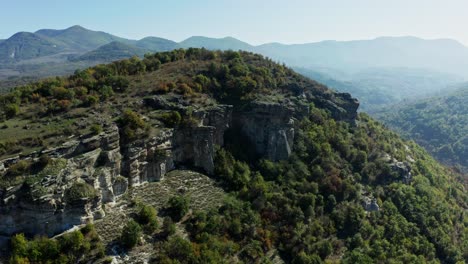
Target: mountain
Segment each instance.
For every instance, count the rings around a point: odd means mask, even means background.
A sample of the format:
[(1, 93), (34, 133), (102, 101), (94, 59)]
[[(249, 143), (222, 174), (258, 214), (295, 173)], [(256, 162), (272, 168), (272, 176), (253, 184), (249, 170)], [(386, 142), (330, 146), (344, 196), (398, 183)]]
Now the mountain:
[(348, 92), (360, 100), (361, 104), (361, 110), (370, 113), (374, 113), (384, 107), (399, 103), (399, 102), (415, 100), (449, 92), (457, 88), (455, 84), (459, 84), (463, 79), (457, 76), (428, 70), (409, 68), (373, 68), (357, 72), (354, 74), (346, 74), (338, 72), (323, 73), (322, 71), (316, 71), (305, 68), (294, 68), (299, 72), (306, 76), (325, 84), (331, 88), (341, 92)]
[(73, 60), (80, 61), (95, 61), (108, 62), (118, 60), (135, 56), (141, 56), (150, 51), (143, 49), (134, 46), (125, 44), (120, 42), (115, 41), (108, 44), (102, 46), (95, 50), (86, 53), (76, 58), (73, 58)]
[(184, 48), (194, 47), (197, 48), (204, 48), (212, 50), (240, 50), (251, 51), (254, 47), (251, 45), (234, 38), (230, 37), (220, 38), (211, 38), (199, 36), (193, 36), (179, 43), (180, 46)]
[(382, 37), (371, 40), (347, 41), (326, 41), (314, 43), (287, 45), (275, 43), (271, 44), (266, 44), (256, 47), (256, 51), (267, 56), (283, 61), (290, 65), (310, 68), (319, 67), (326, 67), (340, 70), (352, 73), (370, 68), (400, 68), (398, 67), (429, 69), (433, 71), (456, 74), (461, 76), (468, 77), (467, 73), (463, 70), (468, 66), (468, 48), (456, 41), (447, 39), (430, 40), (426, 40), (414, 37)]
[(6, 259), (21, 263), (76, 262), (201, 263), (463, 263), (468, 257), (468, 214), (468, 194), (457, 173), (439, 164), (424, 150), (414, 142), (404, 140), (367, 115), (356, 113), (360, 103), (349, 94), (335, 92), (281, 64), (254, 53), (197, 49), (187, 49), (146, 55), (144, 59), (132, 58), (77, 71), (70, 76), (46, 79), (32, 83), (0, 97), (0, 202), (0, 243)]
[(425, 148), (440, 161), (452, 166), (461, 166), (462, 170), (468, 174), (468, 83), (454, 92), (441, 96), (430, 98), (385, 109), (377, 113), (377, 117), (390, 127), (395, 130), (406, 138), (414, 140)]
[(8, 39), (0, 43), (0, 62), (13, 62), (19, 60), (29, 59), (55, 54), (63, 50), (65, 47), (54, 41), (33, 33), (21, 32), (14, 35)]
[[(70, 74), (77, 68), (83, 68), (93, 64), (143, 54), (142, 50), (153, 51), (163, 51), (191, 47), (206, 48), (212, 50), (244, 50), (259, 53), (269, 57), (276, 61), (283, 62), (314, 78), (319, 73), (324, 76), (321, 81), (339, 91), (350, 92), (361, 100), (362, 110), (372, 113), (386, 106), (408, 100), (419, 99), (443, 92), (449, 92), (449, 88), (467, 79), (468, 75), (465, 70), (468, 66), (468, 48), (453, 40), (446, 39), (428, 40), (412, 37), (383, 37), (370, 40), (346, 41), (325, 41), (313, 43), (287, 45), (278, 43), (271, 43), (255, 46), (231, 37), (221, 38), (211, 38), (199, 36), (191, 37), (179, 43), (161, 38), (149, 37), (138, 40), (131, 40), (117, 37), (107, 33), (90, 30), (77, 26), (62, 30), (39, 30), (33, 35), (45, 43), (40, 43), (36, 40), (26, 40), (29, 44), (26, 58), (16, 56), (15, 60), (11, 60), (12, 48), (5, 48), (0, 58), (4, 58), (4, 64), (0, 63), (0, 78), (5, 79), (12, 76), (31, 76), (35, 77)], [(101, 47), (116, 41), (122, 43), (114, 52), (109, 46)], [(18, 43), (13, 46), (26, 45), (20, 41), (5, 40), (0, 47), (11, 41)], [(57, 45), (57, 50), (50, 50), (50, 45)], [(93, 55), (98, 59), (93, 62)]]
[(134, 42), (123, 38), (122, 38), (103, 32), (86, 29), (77, 25), (63, 30), (43, 29), (35, 32), (36, 35), (45, 36), (54, 40), (63, 42), (66, 46), (72, 49), (79, 51), (89, 51), (111, 42), (117, 41), (129, 44)]
[(169, 51), (178, 48), (179, 45), (176, 42), (162, 38), (156, 37), (147, 37), (137, 41), (135, 45), (136, 46), (143, 49), (153, 51), (153, 52), (160, 51)]

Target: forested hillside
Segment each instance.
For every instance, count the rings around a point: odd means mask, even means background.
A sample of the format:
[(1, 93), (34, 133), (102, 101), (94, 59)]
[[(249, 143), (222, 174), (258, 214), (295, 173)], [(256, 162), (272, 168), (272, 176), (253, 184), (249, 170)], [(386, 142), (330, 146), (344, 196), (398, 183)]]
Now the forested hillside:
[(457, 91), (444, 96), (436, 97), (407, 104), (403, 104), (398, 107), (393, 107), (380, 112), (377, 116), (386, 124), (408, 139), (412, 139), (425, 148), (439, 160), (449, 165), (455, 166), (460, 165), (463, 171), (467, 172), (468, 164), (468, 88), (465, 86)]
[[(83, 207), (102, 218), (95, 218), (95, 229), (91, 226), (56, 239), (36, 238), (14, 235), (7, 258), (13, 263), (66, 263), (111, 261), (122, 256), (158, 263), (462, 263), (468, 260), (468, 192), (457, 179), (459, 175), (436, 162), (429, 154), (414, 142), (404, 140), (367, 115), (357, 113), (358, 102), (348, 94), (338, 93), (271, 60), (250, 52), (216, 51), (190, 48), (146, 55), (144, 59), (132, 58), (77, 71), (71, 76), (46, 79), (16, 88), (13, 92), (0, 96), (0, 110), (2, 114), (0, 152), (4, 169), (0, 175), (0, 213), (13, 208), (55, 208), (54, 213), (69, 217)], [(162, 168), (169, 170), (187, 168), (207, 174), (210, 178), (185, 172), (178, 176), (163, 178)], [(0, 235), (10, 234), (8, 228), (29, 227), (19, 216), (17, 225), (12, 227), (0, 220)], [(209, 191), (193, 194), (198, 184), (205, 183)], [(462, 107), (456, 95), (452, 106)], [(16, 162), (5, 159), (17, 156)], [(150, 180), (157, 171), (160, 177)], [(57, 226), (50, 222), (47, 230)]]

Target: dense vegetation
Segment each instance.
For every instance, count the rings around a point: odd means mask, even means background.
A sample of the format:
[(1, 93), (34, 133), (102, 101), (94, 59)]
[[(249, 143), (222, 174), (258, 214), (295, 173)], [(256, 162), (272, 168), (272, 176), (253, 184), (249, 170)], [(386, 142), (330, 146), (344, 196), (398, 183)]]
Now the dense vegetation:
[[(263, 253), (272, 248), (277, 248), (288, 263), (320, 263), (324, 260), (341, 260), (345, 263), (420, 263), (433, 262), (456, 263), (468, 259), (466, 241), (468, 234), (466, 213), (467, 197), (462, 186), (454, 181), (449, 171), (439, 165), (414, 143), (404, 142), (365, 115), (360, 116), (361, 125), (354, 129), (340, 122), (335, 122), (322, 110), (315, 108), (308, 119), (301, 121), (294, 154), (289, 160), (277, 163), (261, 160), (238, 160), (225, 150), (219, 150), (216, 174), (237, 199), (228, 201), (218, 211), (196, 214), (188, 227), (195, 242), (209, 247), (213, 239), (220, 241), (228, 236), (233, 243), (241, 245), (243, 258), (248, 262), (262, 259)], [(417, 161), (413, 165), (413, 181), (406, 185), (381, 154), (386, 153), (399, 160), (406, 160), (408, 154)], [(366, 212), (362, 205), (364, 197), (374, 197), (382, 210), (375, 212)]]
[(424, 147), (439, 160), (447, 164), (454, 166), (460, 165), (463, 171), (468, 172), (468, 88), (462, 88), (462, 89), (444, 96), (436, 97), (408, 104), (404, 104), (396, 108), (386, 109), (379, 113), (378, 117), (386, 124), (397, 131), (406, 138), (414, 140), (419, 144)]
[[(188, 199), (182, 195), (171, 198), (161, 213), (146, 205), (136, 205), (136, 212), (123, 228), (118, 242), (132, 253), (150, 244), (152, 259), (155, 263), (269, 263), (275, 253), (288, 263), (462, 263), (468, 259), (468, 194), (453, 172), (439, 165), (417, 144), (404, 141), (365, 114), (360, 115), (356, 126), (332, 118), (332, 113), (317, 103), (310, 102), (310, 114), (296, 121), (294, 150), (289, 159), (277, 162), (259, 159), (252, 151), (242, 134), (234, 128), (226, 134), (226, 146), (217, 150), (214, 177), (227, 193), (221, 206), (210, 210), (193, 210)], [(118, 124), (124, 143), (151, 135), (155, 126), (169, 126), (177, 129), (195, 125), (193, 109), (224, 102), (240, 107), (255, 99), (281, 102), (286, 98), (293, 98), (306, 89), (317, 97), (334, 95), (325, 87), (303, 77), (284, 66), (255, 54), (244, 52), (215, 52), (202, 49), (187, 49), (148, 55), (143, 59), (133, 58), (78, 71), (69, 77), (49, 79), (23, 86), (0, 98), (4, 123), (55, 117), (71, 119), (72, 134), (96, 132), (78, 129), (73, 122), (82, 111), (90, 111), (91, 124), (102, 124), (91, 118), (100, 115)], [(173, 111), (160, 111), (143, 107), (140, 101), (148, 96), (170, 101), (177, 98)], [(11, 141), (3, 141), (3, 156), (25, 151), (22, 145)], [(91, 197), (95, 194), (88, 186), (77, 184), (69, 197)], [(394, 166), (399, 160), (411, 167), (410, 180)], [(48, 140), (47, 133), (40, 130), (33, 137), (42, 140), (39, 145)], [(374, 200), (379, 210), (365, 210), (367, 200)], [(68, 248), (59, 248), (54, 256), (77, 256), (67, 253)], [(12, 257), (30, 258), (30, 254), (13, 251)], [(15, 127), (6, 127), (1, 133), (12, 133)], [(19, 174), (29, 168), (18, 167)], [(45, 263), (48, 259), (31, 260)], [(164, 221), (157, 220), (160, 214)]]
[(18, 264), (33, 263), (58, 263), (62, 264), (69, 263), (77, 263), (85, 260), (89, 261), (101, 258), (105, 255), (105, 248), (100, 239), (93, 225), (87, 225), (80, 230), (74, 231), (64, 234), (56, 239), (50, 239), (46, 237), (37, 237), (29, 241), (23, 234), (19, 234), (12, 237), (11, 242), (11, 252), (10, 263)]

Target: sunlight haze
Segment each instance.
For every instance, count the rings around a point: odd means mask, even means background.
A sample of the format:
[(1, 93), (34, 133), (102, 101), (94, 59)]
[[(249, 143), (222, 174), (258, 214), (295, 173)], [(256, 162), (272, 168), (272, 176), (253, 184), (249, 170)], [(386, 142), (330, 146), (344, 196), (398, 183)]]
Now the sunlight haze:
[(138, 39), (148, 36), (164, 37), (176, 41), (181, 41), (193, 35), (200, 35), (212, 37), (220, 37), (231, 36), (253, 44), (261, 44), (270, 42), (293, 43), (315, 42), (325, 40), (344, 40), (371, 39), (381, 36), (415, 36), (427, 39), (452, 38), (468, 46), (468, 35), (464, 25), (468, 25), (468, 1), (460, 0), (415, 0), (411, 1), (399, 0), (390, 1), (356, 0), (352, 1), (338, 0), (325, 1), (311, 0), (271, 1), (259, 0), (217, 1), (213, 0), (195, 1), (182, 0), (172, 1), (159, 1), (137, 0), (132, 1), (132, 5), (128, 5), (128, 1), (118, 0), (90, 1), (19, 0), (17, 1), (2, 1), (1, 9), (0, 24), (7, 25), (0, 28), (0, 39), (5, 39), (20, 31), (34, 31), (44, 28), (62, 29), (74, 25), (79, 25), (96, 30), (100, 30), (124, 37)]

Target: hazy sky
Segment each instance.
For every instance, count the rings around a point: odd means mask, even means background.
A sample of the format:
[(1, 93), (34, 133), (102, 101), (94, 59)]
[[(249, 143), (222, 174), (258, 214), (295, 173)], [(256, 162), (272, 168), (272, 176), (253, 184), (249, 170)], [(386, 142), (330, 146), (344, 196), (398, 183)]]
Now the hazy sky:
[(454, 38), (468, 46), (468, 0), (229, 0), (59, 0), (0, 0), (0, 38), (6, 38), (19, 31), (35, 31), (42, 28), (62, 29), (78, 24), (90, 29), (105, 31), (119, 36), (137, 39), (146, 36), (158, 36), (179, 41), (194, 35), (214, 37), (232, 36), (253, 44), (259, 44), (269, 42), (300, 43), (334, 39), (339, 40), (368, 39), (380, 36), (397, 36), (410, 35), (425, 38)]

